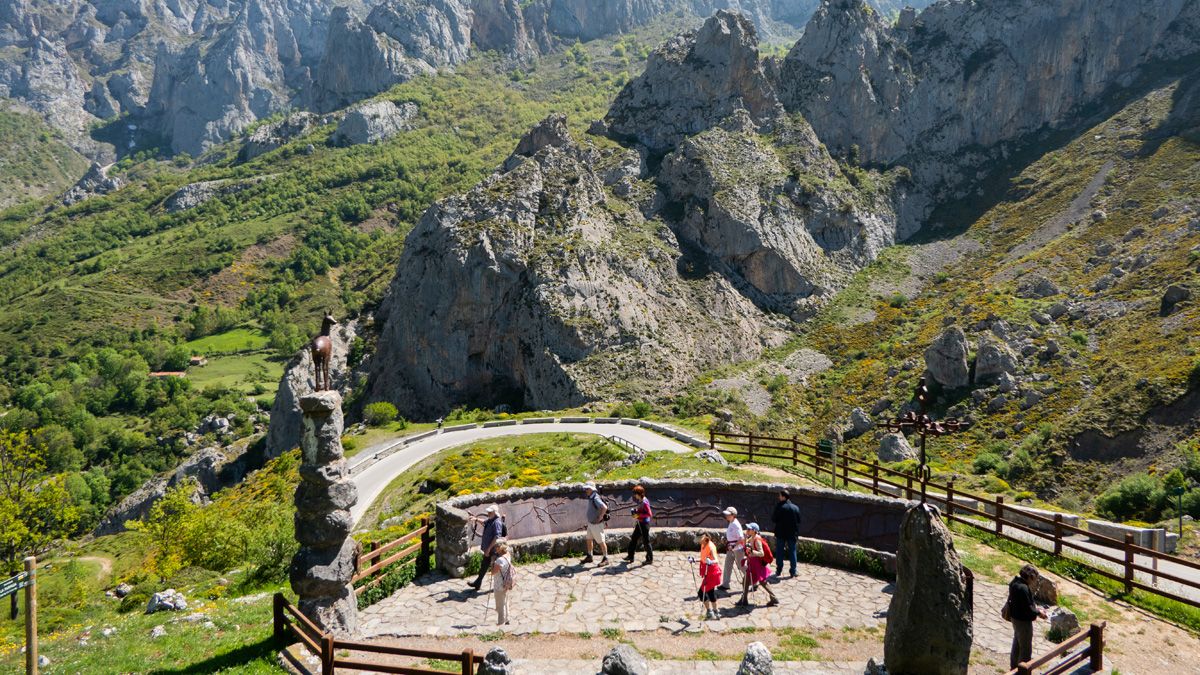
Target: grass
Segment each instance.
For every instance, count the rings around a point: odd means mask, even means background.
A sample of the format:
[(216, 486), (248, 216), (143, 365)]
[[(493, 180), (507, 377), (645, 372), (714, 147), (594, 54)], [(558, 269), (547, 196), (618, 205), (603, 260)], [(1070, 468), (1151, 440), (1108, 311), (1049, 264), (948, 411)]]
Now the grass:
[(243, 391), (248, 394), (253, 394), (273, 396), (284, 369), (284, 362), (267, 353), (258, 352), (209, 357), (207, 365), (188, 368), (187, 376), (194, 386), (201, 389), (210, 388), (225, 388)]
[(229, 354), (258, 351), (267, 348), (269, 338), (256, 328), (241, 327), (226, 332), (201, 338), (184, 343), (184, 346), (190, 350), (193, 355), (204, 355)]
[(820, 646), (818, 640), (804, 632), (793, 629), (786, 628), (776, 631), (779, 638), (779, 647), (773, 654), (774, 659), (781, 661), (806, 661), (813, 660), (814, 651)]
[[(56, 131), (50, 128), (37, 116), (18, 112), (4, 104), (0, 104), (0, 209), (66, 190), (88, 169), (88, 161), (64, 143)], [(0, 244), (6, 243), (0, 232)]]

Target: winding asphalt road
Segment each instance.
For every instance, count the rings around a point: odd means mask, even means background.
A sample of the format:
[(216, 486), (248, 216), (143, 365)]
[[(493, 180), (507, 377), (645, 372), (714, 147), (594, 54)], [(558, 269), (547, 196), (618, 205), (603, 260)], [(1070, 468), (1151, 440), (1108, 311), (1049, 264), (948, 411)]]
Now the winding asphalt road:
[(681, 453), (691, 453), (698, 449), (665, 437), (649, 429), (625, 424), (608, 424), (568, 422), (546, 422), (500, 427), (474, 427), (468, 429), (445, 431), (411, 442), (377, 459), (401, 441), (392, 439), (368, 447), (349, 460), (353, 480), (358, 490), (358, 501), (351, 511), (353, 521), (357, 523), (390, 482), (422, 460), (442, 450), (487, 439), (535, 433), (570, 433), (591, 434), (622, 439), (647, 451), (666, 450)]

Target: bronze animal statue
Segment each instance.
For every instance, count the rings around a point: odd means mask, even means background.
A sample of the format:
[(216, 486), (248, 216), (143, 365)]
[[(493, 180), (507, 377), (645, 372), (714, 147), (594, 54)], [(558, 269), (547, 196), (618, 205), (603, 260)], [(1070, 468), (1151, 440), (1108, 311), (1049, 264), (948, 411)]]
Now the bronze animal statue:
[(331, 313), (327, 312), (322, 323), (321, 333), (311, 341), (309, 347), (314, 369), (314, 378), (315, 382), (314, 391), (322, 391), (332, 389), (330, 374), (330, 366), (333, 344), (329, 333), (337, 323)]

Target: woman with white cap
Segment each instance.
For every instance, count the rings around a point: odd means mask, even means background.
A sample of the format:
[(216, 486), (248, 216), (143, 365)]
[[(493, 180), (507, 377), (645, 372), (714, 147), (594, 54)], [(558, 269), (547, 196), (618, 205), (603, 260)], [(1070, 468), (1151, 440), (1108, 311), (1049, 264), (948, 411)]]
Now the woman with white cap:
[(730, 591), (730, 581), (735, 567), (742, 569), (744, 562), (744, 543), (745, 539), (742, 527), (738, 519), (738, 513), (735, 507), (731, 506), (722, 511), (727, 522), (726, 539), (726, 549), (722, 581), (719, 590)]
[(770, 550), (760, 532), (760, 526), (756, 523), (749, 523), (746, 527), (745, 553), (746, 567), (742, 598), (735, 604), (739, 606), (748, 606), (748, 595), (752, 586), (765, 590), (769, 598), (767, 606), (777, 606), (779, 602), (770, 586), (765, 583), (770, 576), (769, 561), (765, 558), (770, 554)]

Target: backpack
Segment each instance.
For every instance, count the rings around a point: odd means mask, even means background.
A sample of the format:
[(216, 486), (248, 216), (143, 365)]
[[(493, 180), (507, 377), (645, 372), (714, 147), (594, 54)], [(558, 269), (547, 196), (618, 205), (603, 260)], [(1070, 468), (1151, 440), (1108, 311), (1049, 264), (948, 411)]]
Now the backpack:
[(501, 516), (500, 521), (500, 538), (507, 538), (508, 534), (508, 530), (504, 516)]
[(769, 565), (774, 562), (774, 558), (773, 553), (769, 545), (765, 540), (762, 540), (763, 556), (763, 561), (764, 565)]

